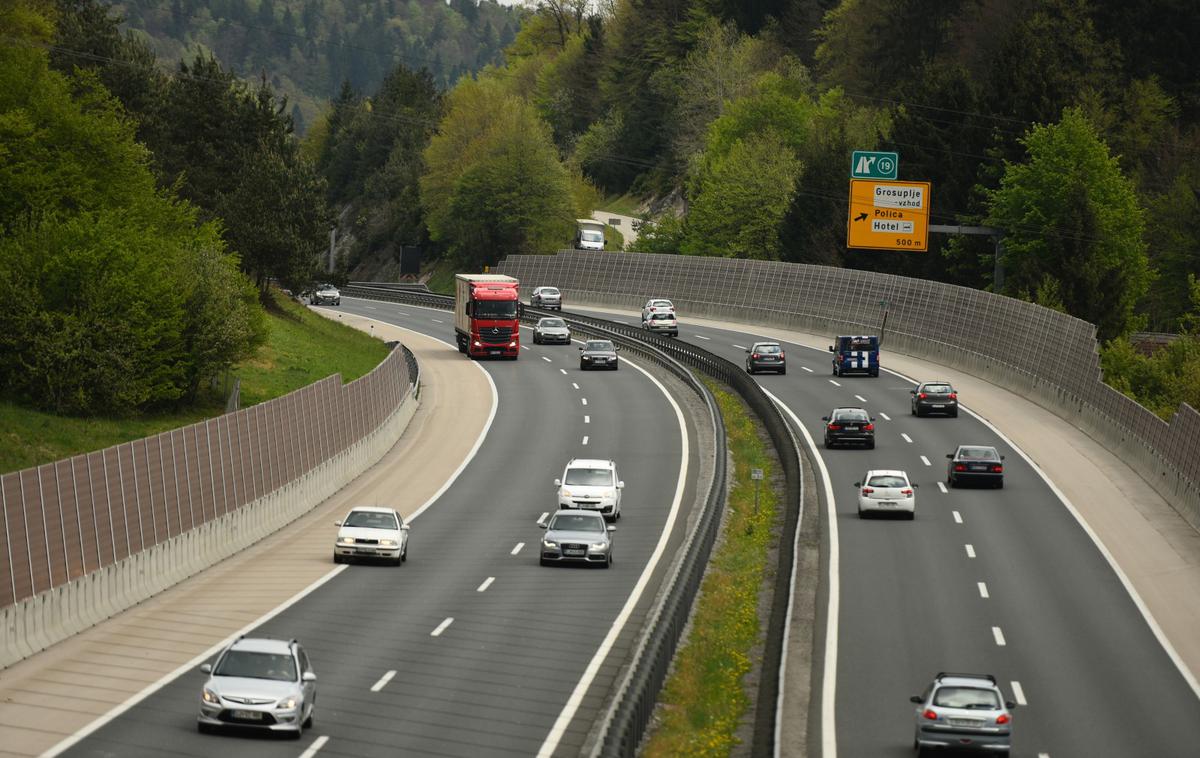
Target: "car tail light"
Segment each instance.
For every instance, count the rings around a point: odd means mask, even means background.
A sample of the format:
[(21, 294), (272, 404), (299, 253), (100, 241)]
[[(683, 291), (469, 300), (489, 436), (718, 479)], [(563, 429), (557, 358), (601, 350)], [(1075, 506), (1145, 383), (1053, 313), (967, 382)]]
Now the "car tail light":
[(957, 398), (957, 393), (952, 391), (949, 395), (949, 399), (954, 400), (958, 399)]
[(926, 393), (922, 392), (918, 394), (918, 399), (922, 399), (923, 401), (927, 397)]
[(757, 353), (752, 353), (752, 359), (756, 359), (755, 360), (759, 359), (760, 355)]
[(991, 465), (991, 473), (1003, 473), (1003, 466), (998, 464)]
[(839, 363), (840, 362), (844, 359), (841, 353), (837, 353), (839, 354), (836, 354), (836, 359)]
[(913, 494), (913, 490), (911, 489), (905, 489), (901, 491), (901, 494), (907, 497), (908, 496), (912, 496)]
[(865, 495), (873, 494), (875, 489), (867, 487), (862, 488), (862, 494)]
[(874, 426), (872, 422), (864, 426), (864, 431), (874, 431)]
[(923, 717), (929, 720), (938, 720), (939, 717), (937, 713), (931, 709), (926, 709), (923, 714)]
[(841, 426), (840, 425), (832, 424), (832, 423), (827, 426), (828, 430), (832, 431), (836, 431), (841, 430)]
[(779, 358), (782, 359), (785, 357), (785, 354), (782, 350), (779, 354)]
[(1002, 714), (997, 717), (996, 722), (997, 725), (1001, 725), (1009, 723), (1011, 721), (1011, 717), (1007, 714)]
[(965, 471), (967, 467), (963, 464), (959, 463), (960, 464), (954, 464), (954, 470), (957, 471)]

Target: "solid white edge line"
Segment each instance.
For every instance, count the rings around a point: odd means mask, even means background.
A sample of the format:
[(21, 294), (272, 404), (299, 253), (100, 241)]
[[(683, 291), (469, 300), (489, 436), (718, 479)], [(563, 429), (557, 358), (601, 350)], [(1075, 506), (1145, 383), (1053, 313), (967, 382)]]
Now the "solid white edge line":
[(988, 599), (990, 596), (985, 582), (977, 582), (978, 590), (982, 599)]
[(437, 637), (441, 635), (454, 621), (454, 617), (446, 617), (430, 634), (430, 636)]
[[(965, 411), (993, 432), (1024, 460), (1051, 490), (1088, 536), (1114, 572), (1164, 650), (1197, 698), (1200, 699), (1200, 682), (1180, 656), (1127, 576), (1103, 542), (1066, 495), (1050, 478), (1048, 474), (1019, 446), (987, 419), (962, 405), (959, 409)], [(893, 370), (883, 370), (912, 383), (917, 383), (913, 379)]]
[(330, 737), (327, 735), (321, 735), (315, 739), (313, 743), (302, 753), (299, 758), (313, 758), (320, 749), (329, 741)]
[(510, 555), (517, 555), (521, 550), (525, 544), (524, 542), (518, 542), (510, 553)]
[(992, 631), (995, 642), (997, 646), (1006, 646), (1006, 641), (1001, 629), (999, 626), (993, 626)]
[(371, 692), (380, 692), (386, 684), (396, 675), (397, 671), (395, 670), (388, 670), (370, 689)]
[(928, 466), (932, 465), (930, 461), (925, 455), (921, 455), (920, 458), (924, 465)]
[(678, 516), (687, 481), (690, 466), (689, 455), (689, 440), (685, 419), (679, 405), (664, 386), (655, 377), (632, 361), (626, 360), (626, 364), (643, 373), (665, 396), (675, 412), (681, 435), (681, 459), (679, 473), (672, 505), (656, 546), (632, 591), (566, 702), (537, 753), (538, 758), (551, 758), (567, 728), (581, 704), (587, 691), (616, 640), (623, 630), (664, 553)]
[(1014, 680), (1010, 682), (1010, 686), (1013, 692), (1015, 702), (1020, 706), (1025, 706), (1028, 704), (1026, 698), (1023, 688), (1019, 681)]
[[(350, 566), (341, 564), (266, 614), (251, 622), (198, 656), (165, 675), (41, 754), (42, 758), (53, 758), (127, 711), (139, 702), (225, 647), (238, 636), (247, 633), (273, 618)], [(498, 391), (490, 374), (477, 363), (471, 362), (487, 377), (492, 397), (492, 407), (487, 420), (472, 448), (459, 466), (435, 493), (407, 519), (411, 522), (427, 509), (453, 484), (476, 455), (493, 424), (498, 406)], [(357, 317), (380, 323), (432, 339), (456, 350), (456, 346), (448, 342), (400, 325), (364, 316)]]
[[(795, 413), (776, 396), (764, 388), (764, 392), (789, 416), (800, 431), (813, 454), (812, 459), (816, 462), (824, 487), (827, 501), (828, 529), (830, 545), (828, 553), (828, 591), (824, 665), (822, 679), (822, 758), (834, 758), (836, 754), (835, 708), (838, 638), (838, 618), (840, 610), (840, 581), (838, 572), (840, 557), (836, 505), (831, 478), (814, 440)], [(776, 739), (776, 750), (779, 743)]]
[(481, 593), (487, 590), (490, 585), (495, 581), (495, 577), (487, 577), (476, 590)]
[(239, 636), (245, 634), (278, 615), (349, 567), (346, 563), (337, 566), (321, 577), (264, 615), (249, 623), (206, 650), (144, 688), (73, 734), (41, 754), (42, 758), (52, 758), (73, 746), (127, 711), (144, 699), (183, 674), (197, 667), (206, 660), (221, 651)]

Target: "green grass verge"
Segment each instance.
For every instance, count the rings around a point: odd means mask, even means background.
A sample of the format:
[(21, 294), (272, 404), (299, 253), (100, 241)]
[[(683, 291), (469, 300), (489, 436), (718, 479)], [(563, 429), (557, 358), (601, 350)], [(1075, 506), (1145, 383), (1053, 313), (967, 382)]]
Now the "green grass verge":
[(596, 210), (608, 211), (616, 214), (637, 217), (639, 213), (638, 209), (641, 203), (641, 199), (628, 194), (622, 195), (610, 195), (605, 197)]
[[(741, 399), (710, 383), (723, 415), (734, 466), (724, 531), (701, 588), (687, 641), (675, 655), (674, 669), (659, 698), (659, 722), (642, 755), (651, 758), (674, 756), (727, 756), (738, 742), (736, 733), (750, 703), (742, 680), (751, 669), (751, 652), (761, 637), (758, 610), (759, 596), (766, 573), (778, 498), (770, 485), (774, 463), (759, 433), (759, 426)], [(765, 470), (755, 513), (755, 487), (750, 475), (752, 467)]]
[(453, 295), (455, 286), (455, 276), (458, 271), (456, 265), (447, 259), (438, 259), (430, 269), (426, 285), (431, 292), (447, 295)]
[[(229, 376), (241, 378), (241, 402), (243, 407), (280, 396), (339, 371), (346, 383), (363, 375), (379, 364), (388, 352), (383, 342), (359, 331), (316, 314), (296, 302), (279, 296), (274, 307), (268, 311), (268, 340), (253, 357), (233, 367)], [(191, 408), (126, 418), (66, 418), (21, 406), (9, 401), (0, 401), (0, 471), (5, 473), (134, 440), (222, 414), (225, 396), (214, 392)]]

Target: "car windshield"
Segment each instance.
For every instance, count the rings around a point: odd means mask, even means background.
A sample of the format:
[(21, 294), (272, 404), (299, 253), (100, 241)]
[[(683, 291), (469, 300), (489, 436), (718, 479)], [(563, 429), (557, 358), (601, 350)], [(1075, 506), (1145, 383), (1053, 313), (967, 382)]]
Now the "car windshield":
[(907, 487), (908, 483), (904, 477), (891, 474), (885, 475), (876, 475), (871, 477), (868, 482), (868, 486), (886, 488), (896, 488)]
[(544, 318), (539, 321), (539, 327), (548, 328), (565, 327), (565, 323), (562, 319), (554, 318)]
[(608, 341), (588, 341), (585, 348), (589, 351), (613, 351), (613, 344)]
[(475, 300), (474, 305), (473, 316), (480, 318), (503, 319), (513, 319), (517, 317), (517, 301), (505, 301)]
[(649, 315), (652, 320), (674, 320), (674, 315), (670, 313), (654, 313)]
[(350, 512), (342, 525), (346, 527), (352, 527), (382, 529), (398, 529), (396, 518), (393, 514), (388, 513), (361, 511)]
[(605, 532), (605, 527), (602, 517), (598, 518), (593, 516), (578, 514), (561, 514), (554, 517), (549, 528), (553, 530), (593, 532)]
[(781, 352), (780, 346), (776, 344), (759, 344), (754, 347), (754, 352), (765, 354), (777, 354)]
[(541, 295), (557, 296), (560, 294), (557, 288), (551, 287), (545, 287), (540, 290)]
[(572, 468), (567, 470), (564, 481), (565, 485), (586, 486), (612, 486), (612, 471), (604, 468)]
[(265, 679), (281, 681), (293, 681), (297, 679), (294, 658), (289, 654), (276, 654), (238, 650), (230, 650), (224, 655), (212, 674), (219, 676)]
[(949, 385), (941, 384), (928, 384), (924, 386), (923, 392), (935, 394), (947, 394), (953, 391)]
[(997, 709), (1000, 705), (1000, 699), (994, 690), (970, 687), (939, 687), (935, 694), (933, 704), (942, 707), (972, 709), (970, 708)]
[(842, 349), (852, 351), (870, 351), (876, 349), (874, 342), (876, 338), (870, 337), (850, 337), (842, 340)]
[(580, 234), (583, 241), (594, 242), (603, 242), (603, 236), (600, 232), (592, 231), (585, 231)]
[(666, 300), (654, 300), (649, 303), (649, 307), (662, 307), (669, 308), (673, 307), (672, 301)]
[(979, 460), (998, 460), (998, 456), (995, 450), (989, 447), (964, 447), (959, 449), (959, 453), (958, 457), (962, 459)]
[(857, 410), (844, 410), (834, 412), (834, 419), (839, 421), (860, 422), (868, 422), (868, 416), (865, 411)]

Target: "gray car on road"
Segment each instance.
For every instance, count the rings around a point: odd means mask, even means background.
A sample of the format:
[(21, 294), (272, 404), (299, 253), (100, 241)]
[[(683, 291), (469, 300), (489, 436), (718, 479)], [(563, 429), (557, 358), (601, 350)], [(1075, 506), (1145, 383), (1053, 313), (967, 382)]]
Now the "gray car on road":
[(304, 650), (297, 641), (262, 638), (248, 638), (241, 636), (223, 650), (214, 664), (203, 664), (199, 670), (209, 675), (202, 688), (197, 730), (204, 733), (223, 727), (237, 727), (285, 733), (297, 739), (313, 723), (316, 698), (316, 675)]
[(571, 332), (564, 319), (557, 317), (544, 317), (539, 319), (534, 329), (533, 340), (535, 344), (569, 344), (571, 340)]
[(987, 674), (971, 674), (940, 672), (922, 694), (913, 696), (909, 699), (917, 705), (915, 712), (915, 732), (913, 746), (920, 756), (926, 755), (930, 748), (947, 748), (1007, 756), (1011, 748), (1012, 718), (1011, 711), (1016, 703), (1005, 701), (993, 675)]
[(617, 527), (608, 524), (599, 512), (570, 509), (556, 511), (547, 523), (538, 524), (547, 531), (541, 542), (540, 555), (540, 564), (544, 566), (559, 563), (569, 562), (595, 564), (608, 568), (613, 564), (613, 534)]

